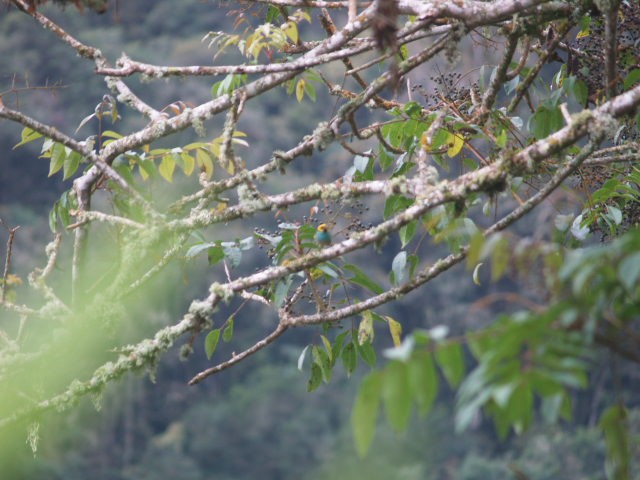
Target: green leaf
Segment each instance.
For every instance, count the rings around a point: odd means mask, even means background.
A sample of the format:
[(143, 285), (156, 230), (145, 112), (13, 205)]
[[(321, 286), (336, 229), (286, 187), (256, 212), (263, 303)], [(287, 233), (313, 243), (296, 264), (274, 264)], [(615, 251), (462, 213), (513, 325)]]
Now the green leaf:
[(465, 373), (464, 360), (461, 346), (456, 343), (440, 343), (435, 351), (435, 357), (440, 368), (445, 378), (451, 387), (454, 388), (460, 383)]
[(210, 265), (214, 265), (225, 258), (224, 248), (219, 245), (211, 247), (207, 250), (208, 264)]
[(610, 407), (602, 413), (598, 425), (604, 435), (607, 454), (605, 465), (605, 469), (608, 479), (613, 480), (627, 480), (631, 478), (630, 473), (630, 465), (629, 434), (627, 430), (627, 414), (626, 410), (623, 406), (615, 405)]
[(310, 392), (318, 388), (322, 382), (322, 372), (320, 366), (316, 363), (312, 363), (310, 375), (307, 385), (307, 391)]
[(627, 291), (632, 291), (640, 274), (640, 252), (635, 252), (623, 259), (618, 268), (618, 278)]
[(75, 173), (82, 159), (82, 157), (79, 153), (75, 151), (71, 151), (66, 157), (64, 161), (63, 170), (63, 180), (67, 179)]
[(334, 363), (333, 352), (331, 344), (329, 340), (323, 335), (320, 335), (321, 339), (325, 348), (325, 349), (332, 366)]
[(345, 370), (348, 376), (352, 374), (355, 369), (357, 365), (357, 354), (355, 346), (353, 341), (347, 344), (342, 351), (341, 356), (342, 363)]
[(387, 198), (385, 204), (383, 217), (386, 219), (395, 214), (401, 211), (405, 210), (414, 203), (413, 199), (408, 198), (398, 195), (392, 195)]
[(282, 305), (287, 295), (292, 281), (291, 276), (289, 276), (284, 280), (279, 280), (276, 287), (273, 300), (274, 305), (278, 308)]
[(393, 163), (393, 157), (389, 154), (380, 142), (378, 154), (378, 158), (380, 166), (383, 171), (388, 169)]
[(632, 87), (638, 82), (640, 81), (640, 69), (637, 68), (632, 70), (626, 75), (623, 85), (625, 91), (630, 89)]
[(233, 315), (228, 318), (222, 336), (224, 342), (229, 342), (232, 338), (234, 330), (234, 317)]
[(362, 457), (366, 454), (370, 447), (374, 437), (378, 414), (381, 396), (382, 380), (382, 372), (373, 372), (365, 377), (362, 382), (356, 397), (351, 417), (351, 421), (357, 453)]
[(344, 331), (335, 338), (332, 348), (332, 360), (334, 364), (342, 353), (343, 346), (344, 340), (350, 332), (348, 331)]
[(360, 268), (352, 264), (348, 264), (343, 266), (344, 270), (348, 271), (354, 274), (354, 276), (349, 278), (348, 277), (348, 281), (366, 288), (377, 295), (381, 294), (384, 290), (378, 284), (371, 280), (371, 276), (364, 273)]
[(312, 348), (312, 356), (315, 364), (319, 366), (321, 371), (323, 380), (327, 383), (330, 381), (332, 374), (331, 361), (326, 351), (314, 345)]
[(25, 144), (42, 137), (42, 134), (28, 127), (22, 128), (21, 137), (21, 141), (12, 147), (14, 149)]
[(433, 360), (431, 354), (425, 351), (419, 351), (414, 354), (408, 363), (408, 378), (411, 391), (411, 396), (417, 404), (418, 412), (422, 415), (428, 413), (437, 395), (438, 389), (438, 380)]
[(531, 422), (533, 415), (533, 395), (530, 384), (525, 381), (521, 381), (517, 386), (513, 392), (506, 410), (507, 416), (516, 433), (520, 434), (527, 429)]
[(305, 81), (304, 89), (307, 96), (314, 102), (317, 100), (317, 96), (315, 88), (311, 82), (307, 81), (306, 83)]
[(205, 338), (205, 352), (209, 360), (215, 351), (219, 341), (220, 335), (220, 329), (215, 329), (210, 332)]
[(384, 370), (382, 390), (382, 397), (384, 404), (384, 408), (387, 420), (393, 429), (397, 432), (401, 432), (406, 429), (410, 417), (412, 401), (408, 377), (408, 368), (406, 364), (398, 361), (391, 361)]
[(377, 360), (376, 352), (371, 343), (363, 343), (365, 344), (358, 345), (357, 348), (363, 361), (371, 368), (375, 367)]
[(588, 97), (588, 89), (585, 83), (581, 80), (576, 80), (572, 88), (572, 92), (576, 100), (580, 105), (580, 106), (585, 107), (587, 103)]
[(555, 107), (552, 108), (542, 105), (538, 109), (530, 118), (529, 123), (529, 129), (536, 139), (542, 139), (562, 128), (564, 121), (562, 114), (559, 108)]
[(400, 228), (399, 232), (399, 236), (402, 244), (400, 248), (403, 248), (411, 241), (415, 234), (418, 221), (416, 220), (410, 222), (404, 226)]
[(63, 168), (66, 157), (66, 151), (64, 145), (59, 143), (55, 143), (51, 150), (51, 155), (49, 173), (48, 175), (49, 177), (53, 175)]

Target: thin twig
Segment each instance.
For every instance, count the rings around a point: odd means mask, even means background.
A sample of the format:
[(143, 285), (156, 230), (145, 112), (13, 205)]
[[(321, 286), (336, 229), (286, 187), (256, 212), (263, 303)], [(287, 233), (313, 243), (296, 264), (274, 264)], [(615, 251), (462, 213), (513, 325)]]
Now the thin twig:
[(210, 376), (226, 369), (236, 364), (267, 346), (275, 340), (286, 331), (288, 327), (283, 323), (281, 322), (273, 332), (256, 343), (251, 347), (238, 354), (233, 355), (230, 359), (215, 366), (204, 370), (194, 376), (188, 383), (188, 385), (195, 385)]
[(0, 218), (0, 222), (8, 231), (9, 235), (6, 246), (6, 251), (5, 262), (2, 281), (2, 289), (0, 299), (0, 303), (4, 303), (6, 298), (6, 294), (8, 283), (8, 277), (10, 269), (12, 256), (12, 249), (14, 238), (16, 232), (21, 226), (12, 227), (8, 227)]

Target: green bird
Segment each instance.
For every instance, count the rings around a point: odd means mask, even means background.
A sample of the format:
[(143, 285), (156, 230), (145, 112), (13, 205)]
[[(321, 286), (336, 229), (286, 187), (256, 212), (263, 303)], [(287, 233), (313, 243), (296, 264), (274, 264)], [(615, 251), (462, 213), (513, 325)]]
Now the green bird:
[(329, 232), (329, 227), (324, 222), (317, 227), (317, 231), (315, 235), (315, 239), (317, 243), (323, 246), (327, 246), (331, 244), (332, 240), (331, 236)]

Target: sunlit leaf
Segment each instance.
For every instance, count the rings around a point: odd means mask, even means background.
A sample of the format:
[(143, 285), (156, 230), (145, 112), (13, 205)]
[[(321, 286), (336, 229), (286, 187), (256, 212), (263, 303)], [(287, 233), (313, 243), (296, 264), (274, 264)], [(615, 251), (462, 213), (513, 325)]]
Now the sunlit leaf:
[(162, 177), (169, 182), (172, 182), (173, 174), (176, 165), (174, 159), (172, 155), (163, 155), (159, 168), (159, 172)]
[(21, 141), (12, 147), (14, 149), (25, 144), (42, 137), (42, 134), (28, 127), (22, 128), (21, 137)]
[(402, 325), (391, 317), (389, 316), (384, 316), (388, 324), (390, 334), (392, 338), (393, 343), (395, 347), (399, 347), (402, 342), (401, 341), (402, 329)]
[(447, 155), (452, 158), (459, 154), (462, 149), (464, 145), (464, 139), (461, 135), (453, 133), (449, 133), (448, 139), (448, 143), (449, 147), (447, 151)]

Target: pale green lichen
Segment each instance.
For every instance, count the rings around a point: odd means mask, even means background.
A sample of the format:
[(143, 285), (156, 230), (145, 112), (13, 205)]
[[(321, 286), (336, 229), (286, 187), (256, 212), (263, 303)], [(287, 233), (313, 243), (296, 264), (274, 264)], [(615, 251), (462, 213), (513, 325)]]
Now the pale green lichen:
[(234, 297), (234, 292), (229, 285), (225, 284), (221, 284), (215, 281), (210, 287), (209, 291), (217, 297), (227, 303)]
[(266, 199), (261, 196), (257, 191), (249, 187), (249, 185), (242, 183), (237, 188), (238, 198), (243, 208), (247, 212), (251, 212), (267, 210), (272, 206), (268, 204)]
[(330, 145), (334, 138), (334, 134), (327, 122), (320, 122), (316, 128), (313, 132), (311, 136), (312, 144), (313, 148), (321, 151), (325, 149)]
[(198, 300), (193, 300), (189, 307), (188, 312), (200, 318), (204, 319), (211, 315), (214, 311), (210, 302)]
[(614, 117), (607, 113), (600, 113), (597, 115), (591, 115), (591, 122), (588, 123), (588, 130), (590, 135), (599, 139), (607, 137), (613, 138), (619, 126), (619, 122)]
[(203, 120), (200, 118), (196, 117), (191, 120), (191, 122), (192, 126), (196, 133), (199, 137), (205, 137), (207, 132), (206, 131)]

